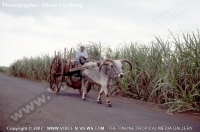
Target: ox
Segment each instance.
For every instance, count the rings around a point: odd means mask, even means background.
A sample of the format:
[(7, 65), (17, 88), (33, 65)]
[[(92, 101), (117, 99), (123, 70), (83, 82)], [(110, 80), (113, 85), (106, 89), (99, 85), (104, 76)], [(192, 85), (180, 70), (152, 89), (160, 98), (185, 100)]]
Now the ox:
[(96, 84), (101, 86), (101, 88), (97, 99), (97, 103), (102, 104), (101, 97), (104, 91), (106, 98), (106, 104), (110, 107), (112, 107), (109, 97), (108, 89), (111, 85), (113, 79), (118, 78), (122, 78), (124, 75), (122, 71), (122, 62), (126, 62), (129, 64), (130, 68), (131, 71), (132, 69), (132, 65), (130, 61), (126, 59), (116, 60), (109, 59), (105, 59), (104, 61), (99, 64), (94, 62), (87, 63), (83, 65), (82, 70), (82, 87), (83, 91), (82, 96), (82, 100), (86, 100), (85, 99), (87, 92), (86, 92), (88, 87), (92, 85), (90, 84)]

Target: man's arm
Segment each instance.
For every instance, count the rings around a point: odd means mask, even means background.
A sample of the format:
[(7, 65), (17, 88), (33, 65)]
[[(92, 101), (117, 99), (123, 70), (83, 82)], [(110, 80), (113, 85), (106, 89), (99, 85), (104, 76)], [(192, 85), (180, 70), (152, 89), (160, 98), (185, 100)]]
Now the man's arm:
[(86, 62), (89, 62), (88, 58), (85, 58), (84, 56), (80, 56), (86, 60)]
[(88, 59), (88, 55), (86, 51), (85, 50), (85, 54), (84, 58), (86, 61), (86, 62), (90, 61)]

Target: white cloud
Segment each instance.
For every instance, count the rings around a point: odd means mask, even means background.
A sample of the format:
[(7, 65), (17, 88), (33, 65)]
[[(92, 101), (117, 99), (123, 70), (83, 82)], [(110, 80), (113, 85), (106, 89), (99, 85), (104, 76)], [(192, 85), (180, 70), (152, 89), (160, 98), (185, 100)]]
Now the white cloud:
[[(199, 7), (186, 1), (180, 2), (181, 4), (172, 1), (168, 1), (163, 4), (163, 1), (157, 1), (156, 3), (148, 1), (109, 1), (105, 2), (99, 0), (96, 4), (89, 1), (75, 1), (84, 5), (82, 9), (70, 8), (38, 8), (22, 9), (0, 8), (0, 57), (0, 66), (5, 65), (7, 66), (15, 60), (26, 56), (26, 57), (39, 55), (43, 53), (48, 53), (53, 54), (55, 50), (61, 50), (65, 47), (69, 48), (79, 43), (79, 42), (86, 43), (90, 41), (97, 42), (101, 41), (104, 44), (114, 47), (123, 42), (137, 41), (146, 43), (152, 40), (154, 35), (160, 35), (161, 37), (165, 37), (169, 34), (168, 29), (174, 32), (177, 32), (181, 30), (193, 29), (199, 26)], [(66, 3), (65, 1), (57, 1), (59, 2)], [(67, 1), (68, 4), (70, 1)]]

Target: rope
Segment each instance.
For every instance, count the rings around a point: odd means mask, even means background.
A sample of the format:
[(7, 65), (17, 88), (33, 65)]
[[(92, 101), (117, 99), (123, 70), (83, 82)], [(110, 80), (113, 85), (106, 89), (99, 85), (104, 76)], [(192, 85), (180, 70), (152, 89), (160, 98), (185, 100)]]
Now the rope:
[[(112, 78), (111, 75), (107, 73), (107, 72), (102, 69), (103, 72), (110, 77), (111, 79), (116, 80), (116, 77), (115, 79), (113, 74)], [(112, 66), (111, 70), (112, 69), (116, 75), (120, 74), (116, 72)], [(104, 66), (104, 65), (103, 64), (103, 66)]]

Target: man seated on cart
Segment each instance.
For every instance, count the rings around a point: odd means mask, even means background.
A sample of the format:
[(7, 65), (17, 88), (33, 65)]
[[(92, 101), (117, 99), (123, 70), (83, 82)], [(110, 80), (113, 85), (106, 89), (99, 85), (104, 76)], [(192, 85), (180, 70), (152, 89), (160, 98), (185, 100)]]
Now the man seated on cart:
[(76, 68), (78, 65), (79, 64), (83, 65), (84, 64), (87, 62), (88, 62), (88, 55), (86, 51), (84, 49), (86, 48), (83, 46), (81, 46), (79, 51), (76, 52), (76, 59), (74, 63)]

